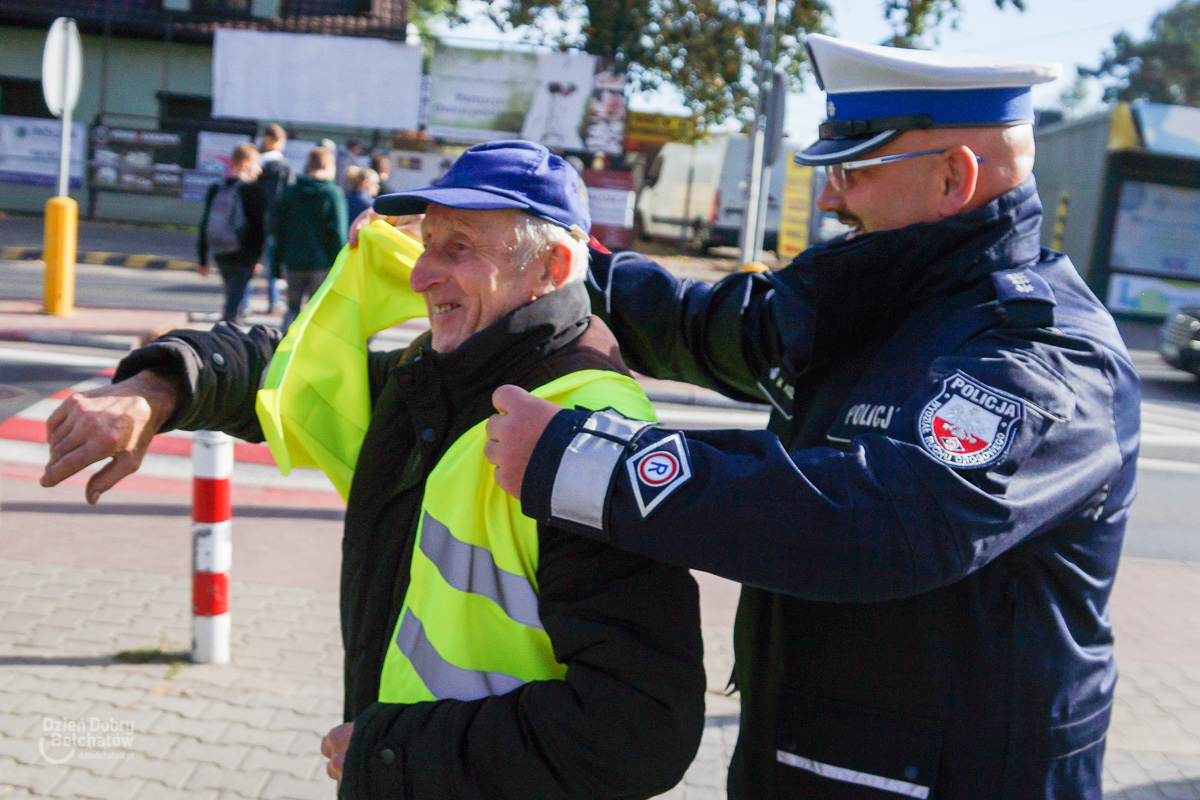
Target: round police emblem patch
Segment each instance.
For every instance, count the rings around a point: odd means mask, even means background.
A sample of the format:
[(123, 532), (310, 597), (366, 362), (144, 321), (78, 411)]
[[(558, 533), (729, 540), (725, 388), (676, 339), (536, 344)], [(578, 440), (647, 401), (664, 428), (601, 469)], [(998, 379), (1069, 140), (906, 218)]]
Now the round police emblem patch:
[(1006, 453), (1024, 415), (1024, 402), (1018, 398), (982, 383), (959, 371), (942, 380), (940, 392), (924, 406), (917, 420), (918, 438), (924, 449), (940, 461), (959, 468), (978, 468), (993, 465)]
[(646, 484), (653, 487), (661, 486), (673, 480), (679, 473), (680, 468), (678, 460), (673, 453), (664, 451), (655, 453), (640, 461), (637, 470), (639, 479)]

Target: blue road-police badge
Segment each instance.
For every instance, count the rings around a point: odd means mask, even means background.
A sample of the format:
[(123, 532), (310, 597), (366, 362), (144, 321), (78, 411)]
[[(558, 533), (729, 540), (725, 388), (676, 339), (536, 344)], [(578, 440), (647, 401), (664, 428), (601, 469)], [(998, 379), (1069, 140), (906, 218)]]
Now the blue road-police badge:
[(1024, 402), (1018, 398), (982, 383), (959, 371), (942, 380), (940, 392), (924, 406), (917, 420), (918, 437), (925, 450), (939, 460), (954, 467), (970, 469), (990, 466), (1000, 460), (1007, 451), (1024, 415)]
[(680, 434), (676, 433), (661, 440), (651, 447), (637, 454), (626, 462), (632, 489), (642, 517), (646, 518), (671, 494), (690, 480), (692, 473), (687, 451)]

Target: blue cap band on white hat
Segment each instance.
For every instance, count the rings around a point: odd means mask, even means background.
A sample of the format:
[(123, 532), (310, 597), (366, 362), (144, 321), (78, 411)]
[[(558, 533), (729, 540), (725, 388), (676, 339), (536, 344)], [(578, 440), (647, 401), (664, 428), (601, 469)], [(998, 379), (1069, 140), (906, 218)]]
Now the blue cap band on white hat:
[(1001, 87), (981, 89), (854, 92), (828, 95), (828, 117), (829, 121), (898, 117), (908, 115), (929, 115), (934, 127), (983, 125), (997, 125), (1031, 122), (1034, 118), (1032, 94), (1029, 87)]

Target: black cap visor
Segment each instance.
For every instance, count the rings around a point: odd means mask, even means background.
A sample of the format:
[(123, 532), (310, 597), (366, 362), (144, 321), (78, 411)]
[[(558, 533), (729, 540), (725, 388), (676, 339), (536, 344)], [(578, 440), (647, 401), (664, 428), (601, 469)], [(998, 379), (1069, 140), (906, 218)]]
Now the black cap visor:
[(888, 143), (899, 135), (900, 130), (888, 130), (864, 137), (833, 139), (819, 139), (811, 145), (795, 154), (795, 163), (808, 166), (825, 166), (856, 159)]

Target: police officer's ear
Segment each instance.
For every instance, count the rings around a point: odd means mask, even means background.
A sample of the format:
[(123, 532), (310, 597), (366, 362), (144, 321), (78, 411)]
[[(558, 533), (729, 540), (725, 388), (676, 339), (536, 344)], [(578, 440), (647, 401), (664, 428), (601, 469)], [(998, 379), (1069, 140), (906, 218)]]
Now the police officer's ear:
[(944, 218), (956, 215), (967, 209), (974, 197), (979, 177), (979, 164), (974, 152), (965, 145), (958, 145), (947, 149), (941, 158), (939, 194), (937, 206), (939, 214)]

